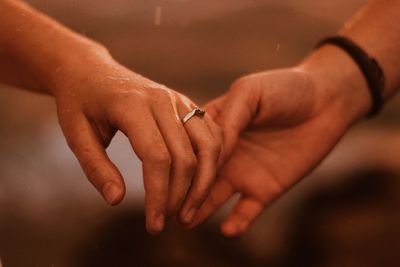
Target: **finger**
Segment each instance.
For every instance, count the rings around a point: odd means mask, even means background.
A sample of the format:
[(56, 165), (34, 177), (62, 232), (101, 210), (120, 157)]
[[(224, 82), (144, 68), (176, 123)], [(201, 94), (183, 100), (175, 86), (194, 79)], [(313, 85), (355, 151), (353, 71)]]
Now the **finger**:
[(236, 237), (242, 234), (247, 231), (249, 227), (261, 213), (263, 209), (263, 205), (260, 201), (250, 198), (246, 197), (242, 197), (238, 202), (231, 213), (226, 220), (222, 223), (221, 227), (221, 231), (224, 236), (229, 237)]
[(234, 188), (228, 183), (223, 179), (219, 178), (212, 187), (209, 195), (197, 213), (192, 223), (187, 227), (192, 228), (200, 224), (204, 221), (211, 215), (215, 213), (224, 203), (233, 196), (234, 192)]
[(225, 145), (228, 154), (231, 154), (236, 144), (240, 134), (248, 125), (256, 114), (258, 109), (258, 99), (261, 98), (257, 95), (260, 91), (256, 90), (250, 90), (246, 84), (242, 84), (239, 79), (231, 88), (223, 101), (223, 108), (219, 107), (219, 114), (216, 120), (219, 125), (221, 125), (224, 131)]
[(143, 175), (145, 191), (146, 221), (146, 227), (149, 232), (153, 234), (158, 234), (164, 229), (169, 187), (169, 180), (171, 165), (171, 157), (164, 140), (150, 110), (144, 109), (139, 116), (126, 116), (126, 112), (115, 116), (113, 120), (118, 128), (127, 136), (135, 152), (142, 161), (143, 169)]
[(196, 171), (197, 159), (192, 147), (190, 140), (171, 101), (175, 102), (174, 98), (155, 106), (154, 109), (154, 114), (159, 127), (172, 157), (172, 166), (169, 189), (168, 209), (168, 215), (171, 216), (176, 214), (184, 200)]
[(195, 216), (198, 209), (202, 204), (206, 198), (215, 179), (218, 166), (218, 162), (221, 151), (221, 145), (214, 137), (203, 118), (195, 116), (185, 124), (185, 128), (191, 140), (193, 145), (197, 151), (197, 162), (198, 160), (197, 172), (180, 214), (180, 221), (185, 224), (190, 224)]
[(204, 109), (208, 115), (209, 114), (213, 119), (216, 119), (220, 113), (224, 105), (227, 95), (225, 94), (211, 101), (204, 106)]
[(226, 162), (227, 158), (226, 152), (224, 148), (224, 134), (222, 128), (214, 122), (214, 120), (206, 113), (204, 117), (207, 126), (214, 138), (218, 143), (221, 148), (221, 151), (219, 155), (218, 162), (218, 167), (220, 167)]
[(123, 199), (125, 192), (125, 187), (122, 176), (114, 164), (110, 160), (107, 155), (104, 147), (92, 126), (84, 116), (74, 116), (74, 118), (69, 118), (59, 119), (70, 148), (74, 153), (79, 161), (81, 166), (89, 180), (96, 188), (104, 198), (110, 205), (116, 205)]

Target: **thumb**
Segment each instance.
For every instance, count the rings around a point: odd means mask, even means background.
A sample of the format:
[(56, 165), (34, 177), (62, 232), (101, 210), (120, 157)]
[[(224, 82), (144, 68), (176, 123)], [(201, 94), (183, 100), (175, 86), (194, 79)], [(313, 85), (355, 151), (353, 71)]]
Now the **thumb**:
[(203, 107), (205, 111), (209, 114), (214, 121), (216, 121), (220, 112), (224, 105), (225, 101), (227, 98), (227, 94), (225, 94), (209, 102)]
[(256, 115), (258, 109), (259, 97), (258, 90), (240, 82), (238, 82), (232, 86), (228, 93), (224, 95), (223, 104), (217, 103), (213, 104), (218, 106), (218, 114), (215, 120), (223, 129), (224, 133), (225, 145), (228, 155), (232, 153), (235, 147), (240, 135), (248, 126)]

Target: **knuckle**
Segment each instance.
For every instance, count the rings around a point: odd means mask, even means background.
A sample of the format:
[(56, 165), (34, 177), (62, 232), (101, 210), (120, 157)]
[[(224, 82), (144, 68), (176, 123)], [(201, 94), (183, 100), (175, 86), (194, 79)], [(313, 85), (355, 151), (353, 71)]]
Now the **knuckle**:
[(249, 76), (244, 76), (240, 78), (233, 82), (230, 88), (230, 90), (238, 90), (246, 86), (247, 86), (249, 78)]
[(215, 140), (211, 140), (213, 141), (208, 141), (204, 147), (203, 155), (209, 157), (211, 157), (215, 159), (218, 158), (222, 150), (222, 145)]
[(118, 104), (115, 102), (114, 101), (110, 101), (110, 105), (107, 106), (107, 112), (111, 117), (112, 118), (117, 118), (122, 114), (123, 114), (124, 107), (120, 104)]
[(254, 73), (256, 74), (252, 74), (244, 76), (235, 81), (231, 86), (229, 90), (230, 92), (241, 93), (244, 91), (250, 91), (254, 88), (259, 86), (261, 81), (258, 77), (259, 73)]
[(197, 159), (193, 154), (189, 157), (186, 157), (186, 159), (187, 163), (186, 161), (187, 168), (194, 171), (197, 167)]
[(108, 100), (108, 104), (106, 106), (110, 114), (118, 116), (118, 115), (125, 114), (127, 108), (131, 108), (137, 106), (141, 106), (145, 105), (148, 101), (148, 98), (146, 94), (137, 90), (132, 90), (126, 91), (122, 90), (111, 95)]
[(170, 91), (162, 88), (157, 88), (152, 91), (152, 101), (151, 99), (152, 104), (154, 107), (161, 106), (165, 105), (171, 102), (171, 95)]
[(181, 157), (181, 158), (177, 160), (177, 162), (181, 162), (183, 168), (189, 172), (194, 172), (197, 166), (197, 160), (195, 156), (191, 153)]
[(149, 163), (153, 165), (166, 167), (170, 167), (172, 163), (172, 160), (170, 155), (167, 149), (163, 147), (160, 148), (154, 149), (149, 150), (146, 157)]

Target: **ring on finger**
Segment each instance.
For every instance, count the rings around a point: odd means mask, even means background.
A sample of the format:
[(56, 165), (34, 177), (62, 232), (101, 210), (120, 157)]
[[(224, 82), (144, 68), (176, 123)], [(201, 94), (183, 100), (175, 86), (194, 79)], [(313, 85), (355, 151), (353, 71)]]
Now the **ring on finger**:
[(205, 111), (199, 107), (195, 107), (193, 110), (186, 114), (182, 120), (183, 125), (184, 124), (186, 123), (191, 119), (196, 116), (203, 117), (205, 113)]

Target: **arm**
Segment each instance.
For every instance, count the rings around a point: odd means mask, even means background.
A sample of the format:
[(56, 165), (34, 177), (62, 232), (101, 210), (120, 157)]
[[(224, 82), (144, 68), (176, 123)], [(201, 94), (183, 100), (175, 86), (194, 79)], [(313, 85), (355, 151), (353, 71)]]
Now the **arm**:
[[(365, 79), (358, 67), (346, 53), (334, 46), (327, 45), (311, 53), (300, 65), (291, 68), (262, 72), (243, 77), (234, 83), (226, 94), (208, 104), (207, 110), (224, 129), (226, 148), (231, 155), (230, 160), (219, 170), (219, 176), (212, 189), (211, 193), (198, 214), (192, 227), (203, 221), (230, 198), (234, 193), (240, 193), (241, 197), (232, 211), (221, 226), (222, 233), (229, 237), (244, 233), (261, 212), (276, 199), (314, 169), (334, 147), (349, 127), (367, 113), (371, 105), (371, 98)], [(385, 99), (389, 99), (400, 86), (400, 24), (396, 22), (400, 16), (400, 1), (376, 0), (368, 3), (340, 32), (357, 43), (381, 64), (386, 78), (386, 86), (383, 93)]]
[(129, 139), (133, 149), (143, 163), (143, 175), (146, 194), (146, 227), (152, 233), (162, 232), (167, 216), (178, 215), (182, 222), (190, 222), (198, 208), (204, 200), (214, 179), (218, 163), (221, 157), (221, 131), (208, 116), (193, 118), (183, 126), (181, 119), (196, 106), (191, 100), (180, 94), (127, 69), (114, 60), (105, 47), (66, 28), (20, 1), (12, 0), (0, 0), (0, 8), (2, 15), (0, 22), (0, 54), (3, 60), (0, 69), (4, 71), (2, 77), (4, 82), (49, 94), (55, 97), (60, 125), (71, 149), (75, 154), (88, 178), (110, 205), (118, 204), (122, 199), (125, 192), (124, 181), (119, 171), (108, 157), (105, 150), (117, 130), (121, 130)]
[[(75, 64), (100, 55), (108, 56), (106, 49), (99, 44), (71, 31), (52, 20), (43, 14), (36, 11), (26, 4), (21, 1), (9, 0), (0, 1), (0, 10), (2, 10), (2, 18), (0, 21), (0, 54), (2, 55), (1, 66), (3, 81), (11, 84), (43, 92), (49, 94), (53, 94), (54, 86), (51, 84), (59, 77), (58, 71), (65, 66), (74, 64), (76, 68), (83, 68), (82, 64)], [(18, 78), (22, 75), (23, 79)]]
[[(355, 42), (366, 51), (369, 55), (377, 60), (384, 71), (385, 79), (385, 87), (382, 94), (385, 100), (389, 100), (400, 87), (400, 25), (395, 21), (400, 15), (400, 1), (390, 0), (372, 0), (354, 16), (339, 32), (339, 34), (346, 36)], [(343, 114), (349, 121), (355, 121), (364, 116), (370, 107), (371, 103), (371, 99), (365, 79), (357, 66), (349, 56), (339, 48), (332, 46), (326, 46), (314, 52), (304, 60), (300, 67), (314, 75), (317, 83), (321, 83), (321, 87), (327, 88), (332, 93), (332, 97), (337, 98), (342, 104)]]
[(6, 53), (0, 49), (0, 83), (10, 85), (16, 87), (32, 90), (32, 91), (43, 92), (44, 86), (40, 84), (34, 76), (26, 70), (24, 66), (18, 63), (14, 57)]

